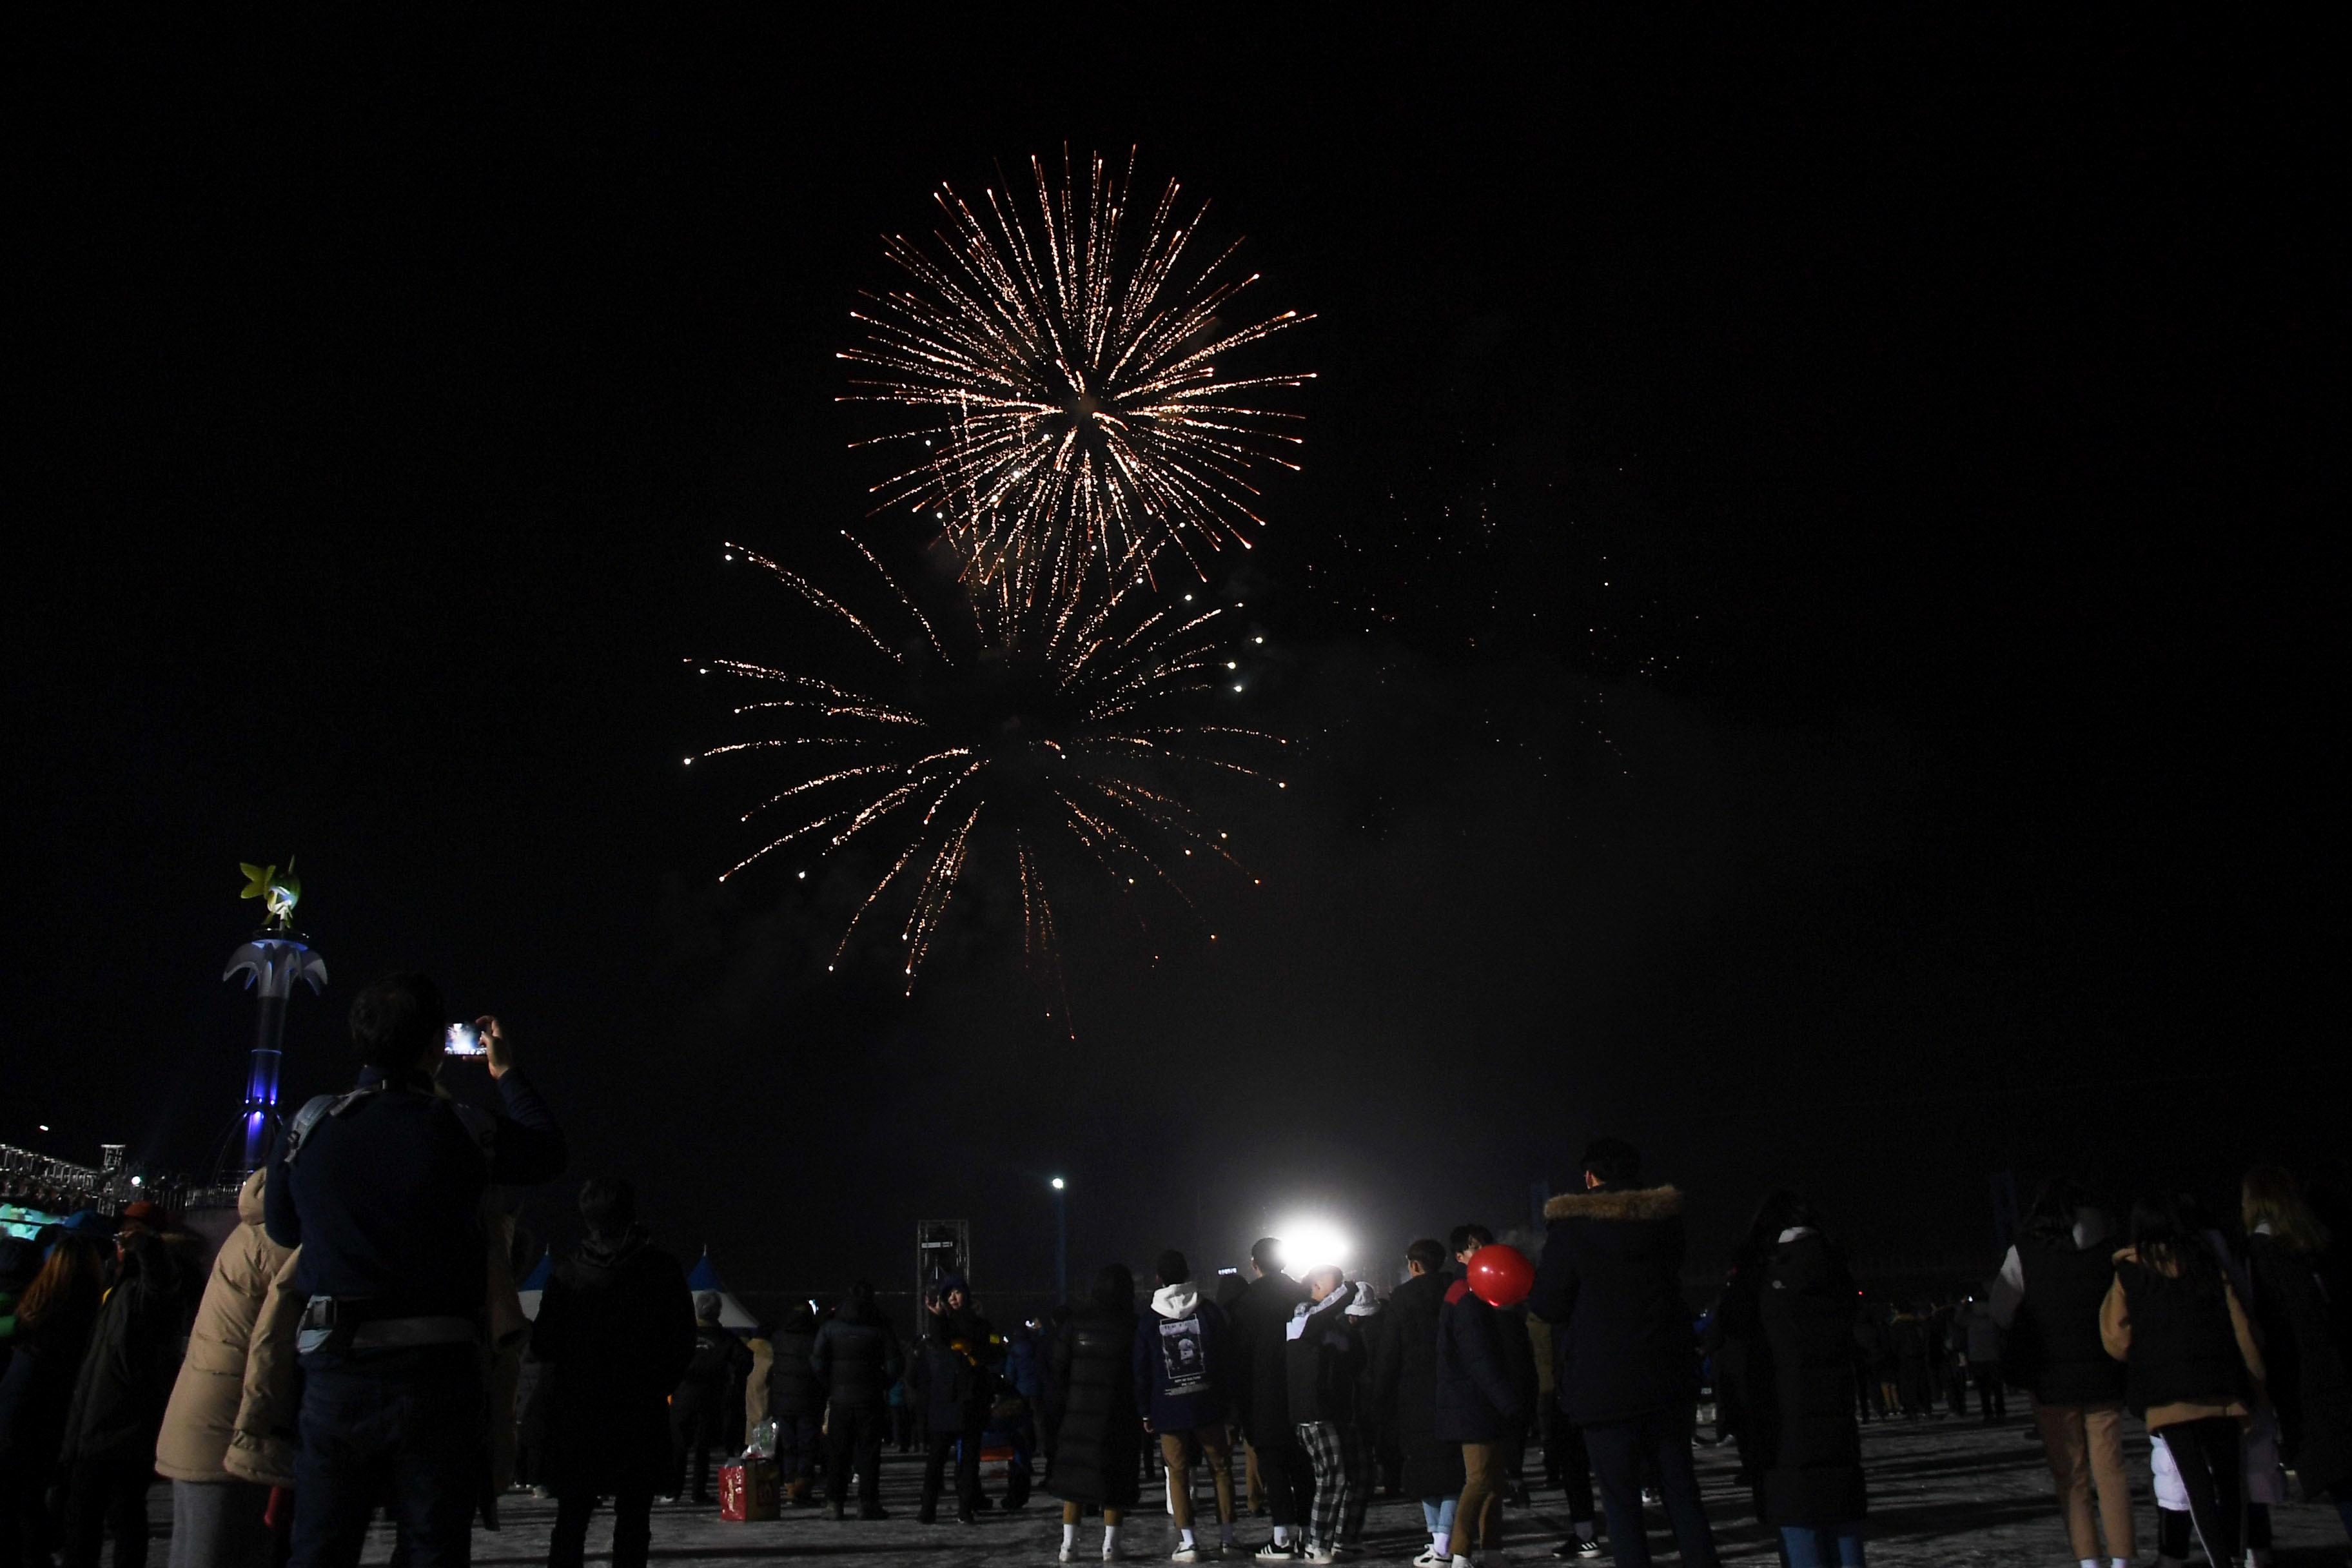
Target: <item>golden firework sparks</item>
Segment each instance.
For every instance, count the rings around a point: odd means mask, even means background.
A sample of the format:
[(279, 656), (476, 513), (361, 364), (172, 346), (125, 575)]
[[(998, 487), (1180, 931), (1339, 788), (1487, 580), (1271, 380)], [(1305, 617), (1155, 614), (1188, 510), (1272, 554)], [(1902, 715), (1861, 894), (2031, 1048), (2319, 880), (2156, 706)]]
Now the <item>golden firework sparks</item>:
[(886, 237), (885, 252), (907, 279), (853, 312), (866, 340), (840, 356), (857, 366), (847, 400), (880, 404), (915, 416), (907, 427), (863, 443), (891, 445), (906, 466), (875, 489), (877, 510), (906, 507), (951, 532), (975, 575), (1024, 574), (1031, 591), (1055, 595), (1084, 580), (1107, 589), (1171, 546), (1200, 571), (1204, 553), (1251, 542), (1261, 464), (1296, 468), (1297, 413), (1269, 406), (1270, 396), (1312, 379), (1307, 373), (1235, 374), (1253, 344), (1311, 318), (1291, 311), (1235, 324), (1256, 278), (1234, 265), (1238, 241), (1200, 266), (1202, 205), (1188, 206), (1171, 180), (1147, 213), (1133, 205), (1133, 152), (1123, 179), (1095, 155), (1080, 188), (1066, 152), (1059, 183), (1033, 157), (1034, 210), (992, 187), (972, 204), (944, 184), (934, 196), (944, 220), (929, 247), (901, 235)]
[(1025, 566), (982, 576), (957, 549), (967, 531), (948, 532), (950, 572), (929, 587), (939, 601), (927, 612), (865, 543), (844, 533), (905, 619), (903, 637), (756, 551), (730, 543), (726, 558), (760, 567), (852, 635), (850, 646), (872, 669), (868, 680), (823, 679), (738, 658), (688, 660), (698, 670), (787, 691), (734, 708), (762, 732), (714, 745), (687, 762), (753, 753), (776, 756), (792, 776), (743, 815), (744, 823), (783, 821), (719, 879), (790, 852), (798, 874), (866, 834), (894, 840), (887, 869), (851, 915), (832, 955), (836, 965), (869, 912), (903, 906), (900, 965), (909, 992), (959, 889), (984, 853), (1018, 882), (1029, 961), (1056, 972), (1058, 946), (1046, 860), (1054, 852), (1100, 870), (1118, 887), (1164, 889), (1192, 910), (1194, 897), (1174, 867), (1188, 858), (1237, 866), (1226, 839), (1181, 793), (1185, 780), (1227, 772), (1282, 784), (1261, 765), (1286, 742), (1220, 714), (1241, 699), (1235, 660), (1221, 640), (1222, 609), (1157, 603), (1140, 560), (1099, 588), (1032, 594)]

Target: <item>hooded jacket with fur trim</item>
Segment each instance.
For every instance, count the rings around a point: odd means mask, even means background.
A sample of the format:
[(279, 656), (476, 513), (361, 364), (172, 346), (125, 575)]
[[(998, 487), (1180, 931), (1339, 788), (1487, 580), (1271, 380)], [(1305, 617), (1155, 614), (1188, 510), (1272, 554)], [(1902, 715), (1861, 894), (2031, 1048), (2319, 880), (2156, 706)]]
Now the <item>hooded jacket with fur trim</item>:
[(1642, 1188), (1612, 1184), (1587, 1191), (1554, 1196), (1547, 1205), (1548, 1237), (1528, 1303), (1535, 1314), (1554, 1324), (1560, 1409), (1580, 1425), (1624, 1420), (1663, 1411), (1688, 1408), (1696, 1394), (1698, 1364), (1691, 1314), (1682, 1298), (1680, 1278), (1685, 1254), (1682, 1194), (1673, 1186)]
[(1187, 1431), (1223, 1422), (1228, 1410), (1230, 1380), (1241, 1373), (1228, 1321), (1217, 1305), (1202, 1298), (1194, 1281), (1160, 1287), (1151, 1299), (1151, 1311), (1139, 1316), (1131, 1356), (1136, 1404), (1159, 1432)]

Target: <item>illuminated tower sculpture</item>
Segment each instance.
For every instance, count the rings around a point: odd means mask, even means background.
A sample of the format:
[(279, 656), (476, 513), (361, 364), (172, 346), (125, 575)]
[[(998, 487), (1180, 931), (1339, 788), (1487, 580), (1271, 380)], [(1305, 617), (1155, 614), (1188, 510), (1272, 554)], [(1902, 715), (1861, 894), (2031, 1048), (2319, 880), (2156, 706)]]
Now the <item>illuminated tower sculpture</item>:
[(247, 988), (259, 990), (257, 1025), (241, 1119), (244, 1173), (258, 1168), (268, 1157), (278, 1096), (286, 1004), (297, 977), (306, 981), (316, 994), (329, 979), (322, 956), (312, 951), (290, 927), (290, 916), (301, 894), (290, 858), (285, 877), (279, 878), (277, 867), (239, 866), (248, 881), (239, 897), (266, 899), (269, 916), (262, 930), (234, 952), (224, 980), (247, 973)]

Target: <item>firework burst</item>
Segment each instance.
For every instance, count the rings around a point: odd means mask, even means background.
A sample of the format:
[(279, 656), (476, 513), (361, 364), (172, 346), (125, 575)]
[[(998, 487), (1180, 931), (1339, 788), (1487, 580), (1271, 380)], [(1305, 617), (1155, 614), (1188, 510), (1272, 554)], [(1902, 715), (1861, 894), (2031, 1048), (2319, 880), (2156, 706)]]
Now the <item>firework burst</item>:
[(726, 557), (765, 572), (846, 633), (866, 673), (835, 679), (732, 658), (695, 660), (697, 668), (762, 689), (733, 711), (757, 731), (689, 757), (772, 760), (783, 782), (742, 817), (764, 827), (759, 846), (721, 877), (722, 881), (756, 867), (793, 866), (796, 873), (859, 839), (885, 844), (883, 873), (846, 923), (828, 966), (837, 965), (862, 925), (895, 920), (909, 992), (956, 895), (988, 862), (1019, 895), (1031, 964), (1058, 976), (1054, 895), (1057, 868), (1087, 866), (1122, 890), (1171, 894), (1183, 909), (1196, 909), (1183, 870), (1210, 861), (1240, 871), (1225, 836), (1179, 793), (1186, 778), (1227, 772), (1283, 785), (1263, 768), (1285, 742), (1197, 710), (1241, 696), (1240, 657), (1221, 647), (1220, 609), (1155, 601), (1139, 569), (1087, 601), (1026, 594), (1017, 573), (979, 584), (949, 542), (952, 579), (915, 587), (940, 589), (929, 610), (855, 537), (846, 534), (887, 613), (868, 616), (760, 552), (730, 543)]
[(1295, 311), (1234, 324), (1255, 275), (1239, 275), (1233, 247), (1207, 259), (1197, 232), (1207, 205), (1184, 207), (1172, 180), (1148, 211), (1133, 205), (1133, 153), (1123, 179), (1095, 157), (1079, 189), (1066, 154), (1058, 184), (1034, 157), (1034, 210), (992, 187), (972, 204), (944, 184), (934, 196), (944, 219), (933, 249), (900, 235), (885, 239), (886, 253), (907, 280), (853, 313), (867, 341), (841, 355), (857, 367), (847, 401), (879, 403), (914, 416), (908, 427), (863, 444), (889, 444), (907, 466), (875, 489), (877, 510), (904, 505), (956, 531), (962, 558), (982, 578), (1020, 566), (1047, 593), (1084, 580), (1108, 590), (1171, 546), (1200, 571), (1203, 553), (1249, 541), (1261, 464), (1297, 468), (1297, 414), (1268, 406), (1269, 396), (1311, 379), (1304, 374), (1234, 374), (1229, 360), (1264, 339), (1309, 319)]

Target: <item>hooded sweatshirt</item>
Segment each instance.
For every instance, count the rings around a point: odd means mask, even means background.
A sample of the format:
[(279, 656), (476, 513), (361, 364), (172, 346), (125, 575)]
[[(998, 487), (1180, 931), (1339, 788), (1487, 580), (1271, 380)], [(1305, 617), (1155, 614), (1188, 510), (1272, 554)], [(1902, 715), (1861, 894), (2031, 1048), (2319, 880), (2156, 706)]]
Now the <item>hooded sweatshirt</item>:
[(1157, 1431), (1188, 1431), (1223, 1422), (1226, 1417), (1228, 1380), (1241, 1373), (1227, 1319), (1217, 1306), (1202, 1298), (1194, 1281), (1162, 1286), (1151, 1298), (1151, 1310), (1139, 1319), (1133, 1355), (1136, 1402)]

